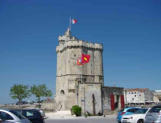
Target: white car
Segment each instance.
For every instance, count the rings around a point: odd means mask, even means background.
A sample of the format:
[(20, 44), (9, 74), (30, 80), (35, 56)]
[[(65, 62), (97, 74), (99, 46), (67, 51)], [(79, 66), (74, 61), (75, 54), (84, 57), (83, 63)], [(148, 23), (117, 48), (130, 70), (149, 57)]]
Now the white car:
[(0, 123), (31, 123), (27, 118), (22, 115), (18, 113), (14, 112), (13, 113), (8, 110), (0, 109)]
[(145, 119), (145, 123), (161, 123), (161, 105), (156, 105), (158, 106), (153, 106), (146, 115)]
[(126, 115), (123, 116), (121, 120), (121, 123), (144, 123), (145, 118), (146, 114), (149, 110), (149, 109), (142, 108), (142, 109), (137, 110), (134, 114)]

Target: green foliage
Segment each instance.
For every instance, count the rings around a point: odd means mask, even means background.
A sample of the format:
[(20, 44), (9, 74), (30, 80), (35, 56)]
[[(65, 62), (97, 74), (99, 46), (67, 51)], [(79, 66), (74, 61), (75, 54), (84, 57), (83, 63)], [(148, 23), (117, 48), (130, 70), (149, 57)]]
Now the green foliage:
[(30, 96), (30, 92), (28, 88), (28, 86), (20, 84), (16, 84), (12, 86), (10, 90), (10, 96), (14, 99), (18, 99), (19, 103), (20, 102), (24, 99)]
[(74, 105), (73, 107), (72, 105), (71, 113), (76, 115), (77, 116), (81, 116), (81, 107), (77, 106), (79, 105)]
[(38, 101), (39, 102), (40, 102), (40, 98), (43, 97), (48, 97), (52, 96), (52, 94), (51, 90), (48, 90), (45, 84), (41, 84), (43, 85), (33, 85), (30, 90), (33, 95), (35, 95)]
[(37, 99), (37, 100), (39, 103), (39, 108), (40, 106), (40, 101), (41, 97), (48, 97), (52, 96), (52, 94), (51, 90), (47, 89), (46, 85), (45, 84), (39, 85), (33, 85), (29, 90), (28, 86), (20, 84), (15, 84), (15, 86), (14, 84), (12, 88), (11, 86), (10, 92), (10, 96), (14, 99), (18, 99), (19, 102), (22, 102), (22, 100), (30, 96), (31, 96), (31, 94), (35, 95)]

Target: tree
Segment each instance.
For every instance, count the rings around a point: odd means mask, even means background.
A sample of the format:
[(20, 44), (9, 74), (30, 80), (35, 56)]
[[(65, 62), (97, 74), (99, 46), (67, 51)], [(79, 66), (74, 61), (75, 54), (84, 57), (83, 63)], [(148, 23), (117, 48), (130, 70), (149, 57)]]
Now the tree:
[(47, 89), (46, 85), (44, 84), (40, 85), (34, 85), (30, 88), (32, 89), (30, 90), (33, 95), (35, 95), (35, 97), (36, 97), (39, 104), (39, 108), (40, 107), (40, 103), (41, 97), (48, 97), (52, 96), (52, 94), (51, 90)]
[(20, 84), (16, 84), (12, 86), (10, 90), (10, 94), (11, 98), (16, 99), (18, 99), (18, 102), (22, 102), (22, 100), (30, 96), (30, 92), (28, 88), (28, 86)]

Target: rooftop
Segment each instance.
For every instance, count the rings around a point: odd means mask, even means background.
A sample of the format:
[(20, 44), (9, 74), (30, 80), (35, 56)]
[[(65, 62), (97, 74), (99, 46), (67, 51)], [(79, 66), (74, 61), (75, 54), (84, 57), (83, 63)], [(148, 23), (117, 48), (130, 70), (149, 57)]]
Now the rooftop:
[(145, 92), (145, 91), (150, 89), (147, 88), (133, 88), (129, 89), (124, 89), (129, 92), (135, 92), (137, 91), (141, 92)]

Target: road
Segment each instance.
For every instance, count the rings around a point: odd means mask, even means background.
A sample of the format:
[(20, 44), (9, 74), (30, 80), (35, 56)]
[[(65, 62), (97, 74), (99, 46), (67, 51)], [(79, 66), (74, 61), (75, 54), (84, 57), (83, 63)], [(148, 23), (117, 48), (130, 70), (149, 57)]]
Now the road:
[(46, 120), (46, 122), (44, 123), (117, 123), (116, 118), (105, 118), (107, 117), (103, 118), (104, 117), (100, 118), (85, 118), (71, 119), (56, 119), (50, 120), (52, 119), (48, 120), (50, 119)]

